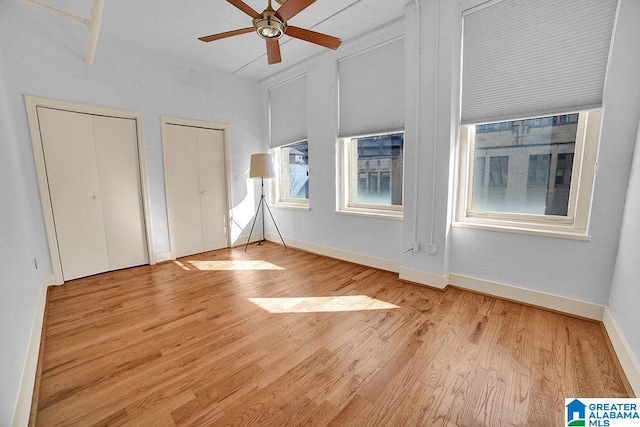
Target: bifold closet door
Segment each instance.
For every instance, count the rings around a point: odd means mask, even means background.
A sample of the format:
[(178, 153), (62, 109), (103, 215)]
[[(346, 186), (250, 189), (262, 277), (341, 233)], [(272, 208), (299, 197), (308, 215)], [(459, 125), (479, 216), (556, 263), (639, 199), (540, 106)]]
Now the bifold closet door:
[(168, 124), (165, 129), (164, 142), (165, 169), (170, 218), (171, 244), (174, 257), (180, 257), (227, 247), (226, 230), (226, 197), (224, 139), (224, 131), (179, 125)]
[(38, 107), (38, 117), (55, 228), (64, 281), (112, 270), (148, 263), (138, 165), (136, 124), (134, 120), (99, 116), (53, 109)]
[(93, 116), (93, 121), (99, 179), (106, 239), (109, 257), (110, 271), (149, 263), (148, 256), (139, 166), (136, 120), (111, 117)]

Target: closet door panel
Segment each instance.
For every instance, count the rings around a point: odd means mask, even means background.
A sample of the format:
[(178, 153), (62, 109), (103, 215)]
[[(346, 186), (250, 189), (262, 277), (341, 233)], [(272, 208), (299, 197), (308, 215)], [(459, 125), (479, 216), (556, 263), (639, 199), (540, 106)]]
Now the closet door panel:
[(198, 165), (200, 189), (200, 198), (204, 251), (209, 251), (226, 247), (227, 243), (225, 230), (226, 226), (226, 196), (224, 146), (223, 131), (211, 129), (199, 129), (197, 129), (198, 150)]
[(92, 116), (39, 107), (38, 114), (51, 201), (64, 280), (70, 280), (110, 270), (109, 269), (107, 249), (95, 147), (93, 143)]
[(98, 171), (102, 200), (102, 206), (110, 269), (114, 270), (148, 263), (148, 256), (145, 232), (139, 169), (136, 121), (131, 119), (98, 116), (94, 116), (93, 121), (96, 151), (98, 162)]
[(166, 177), (168, 197), (172, 228), (172, 248), (175, 256), (180, 257), (203, 252), (203, 240), (200, 205), (200, 192), (198, 168), (198, 149), (196, 129), (183, 126), (167, 125), (167, 135), (164, 147), (166, 160)]

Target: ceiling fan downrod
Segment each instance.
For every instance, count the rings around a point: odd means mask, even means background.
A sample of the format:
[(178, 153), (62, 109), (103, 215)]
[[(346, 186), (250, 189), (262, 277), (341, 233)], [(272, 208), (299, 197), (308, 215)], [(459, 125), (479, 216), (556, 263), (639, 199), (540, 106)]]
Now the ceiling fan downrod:
[(253, 19), (253, 24), (258, 35), (264, 39), (279, 39), (286, 33), (286, 22), (281, 21), (276, 15), (276, 13), (272, 7), (271, 0), (269, 0), (267, 8), (262, 13), (260, 18)]

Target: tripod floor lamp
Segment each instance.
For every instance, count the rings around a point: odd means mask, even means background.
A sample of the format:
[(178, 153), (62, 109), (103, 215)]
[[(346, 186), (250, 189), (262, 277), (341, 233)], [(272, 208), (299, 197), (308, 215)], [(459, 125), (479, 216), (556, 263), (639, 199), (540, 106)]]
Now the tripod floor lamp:
[(264, 179), (274, 178), (275, 175), (272, 164), (271, 155), (267, 153), (251, 154), (250, 173), (249, 178), (261, 178), (261, 195), (251, 228), (249, 237), (244, 249), (245, 253), (251, 240), (251, 236), (259, 213), (262, 209), (262, 238), (258, 243), (259, 246), (265, 240), (265, 214), (264, 209), (267, 209), (275, 226), (279, 236), (285, 248), (287, 247), (275, 221), (264, 195)]

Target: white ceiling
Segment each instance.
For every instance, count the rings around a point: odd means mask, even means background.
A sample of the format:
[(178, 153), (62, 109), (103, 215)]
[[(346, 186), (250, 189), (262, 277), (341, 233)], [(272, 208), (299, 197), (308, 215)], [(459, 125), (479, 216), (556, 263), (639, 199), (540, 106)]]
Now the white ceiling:
[[(225, 0), (106, 0), (100, 38), (115, 39), (163, 54), (167, 54), (250, 78), (261, 80), (325, 50), (313, 44), (285, 36), (281, 40), (282, 63), (267, 65), (265, 41), (253, 32), (208, 43), (200, 42), (197, 38), (203, 36), (252, 26), (251, 18)], [(406, 0), (318, 0), (288, 22), (293, 25), (332, 35), (345, 41), (403, 16)], [(89, 18), (91, 14), (91, 0), (41, 0), (41, 2), (74, 14)], [(247, 4), (260, 13), (267, 6), (267, 0), (244, 0)], [(100, 56), (100, 45), (99, 41), (96, 56)], [(278, 6), (274, 1), (274, 10)]]

